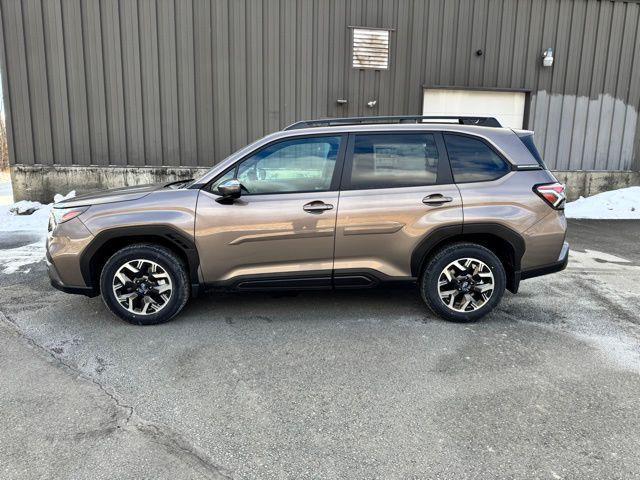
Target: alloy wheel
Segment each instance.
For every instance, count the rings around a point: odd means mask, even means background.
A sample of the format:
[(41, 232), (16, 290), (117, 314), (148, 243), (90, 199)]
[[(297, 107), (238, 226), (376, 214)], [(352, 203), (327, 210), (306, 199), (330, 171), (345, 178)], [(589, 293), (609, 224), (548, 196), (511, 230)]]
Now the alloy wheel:
[(443, 269), (438, 279), (438, 293), (441, 300), (448, 308), (457, 312), (470, 312), (480, 309), (488, 302), (492, 295), (495, 287), (494, 277), (493, 273), (487, 264), (475, 258), (461, 258), (450, 263)]
[(152, 261), (144, 259), (137, 259), (124, 263), (116, 272), (112, 281), (114, 295), (118, 303), (129, 312), (138, 315), (149, 315), (157, 313), (167, 305), (172, 295), (173, 290), (171, 278), (166, 270), (158, 264)]

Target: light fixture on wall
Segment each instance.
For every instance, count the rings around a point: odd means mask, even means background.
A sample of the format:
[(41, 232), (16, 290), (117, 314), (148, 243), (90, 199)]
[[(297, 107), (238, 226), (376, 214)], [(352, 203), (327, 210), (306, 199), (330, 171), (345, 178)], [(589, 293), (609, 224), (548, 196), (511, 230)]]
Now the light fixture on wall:
[(544, 67), (550, 67), (553, 65), (554, 59), (553, 54), (553, 50), (552, 48), (548, 48), (542, 53), (543, 60), (542, 62)]

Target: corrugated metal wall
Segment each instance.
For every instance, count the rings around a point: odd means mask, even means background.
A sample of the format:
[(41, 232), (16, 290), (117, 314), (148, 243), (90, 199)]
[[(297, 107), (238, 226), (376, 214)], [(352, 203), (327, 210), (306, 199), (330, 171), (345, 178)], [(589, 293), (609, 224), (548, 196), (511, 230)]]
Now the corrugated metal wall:
[[(525, 89), (531, 93), (527, 120), (548, 163), (558, 169), (630, 169), (638, 155), (638, 114), (640, 99), (640, 5), (635, 1), (561, 0), (39, 0), (0, 0), (2, 71), (5, 103), (8, 111), (12, 163), (74, 165), (210, 165), (251, 140), (300, 119), (342, 115), (421, 113), (423, 86), (444, 86)], [(350, 26), (391, 27), (391, 67), (388, 71), (355, 70), (350, 67)], [(541, 68), (541, 51), (553, 46), (556, 60), (552, 68)], [(371, 99), (378, 102), (373, 109), (366, 105)]]

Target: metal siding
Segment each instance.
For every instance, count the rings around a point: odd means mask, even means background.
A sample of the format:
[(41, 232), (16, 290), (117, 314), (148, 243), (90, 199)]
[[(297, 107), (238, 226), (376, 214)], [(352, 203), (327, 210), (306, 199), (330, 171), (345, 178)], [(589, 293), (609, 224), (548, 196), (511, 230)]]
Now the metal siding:
[(51, 130), (49, 104), (49, 96), (46, 72), (46, 57), (41, 6), (39, 0), (28, 0), (23, 3), (24, 19), (24, 31), (26, 44), (28, 79), (29, 77), (29, 93), (31, 101), (31, 113), (33, 133), (34, 157), (40, 159), (42, 164), (53, 164)]
[(635, 15), (636, 19), (636, 26), (635, 43), (631, 62), (630, 80), (627, 107), (623, 134), (621, 162), (619, 166), (620, 169), (627, 169), (640, 170), (640, 122), (637, 117), (640, 100), (640, 65), (640, 4), (629, 5), (630, 11), (629, 15)]
[(196, 160), (199, 166), (210, 165), (215, 154), (214, 135), (214, 122), (213, 75), (211, 50), (212, 34), (211, 16), (212, 4), (207, 0), (195, 0), (193, 8), (194, 30), (195, 80), (195, 119), (197, 146)]
[[(2, 74), (1, 76), (3, 93), (5, 91), (3, 108), (5, 115), (5, 123), (9, 156), (9, 159), (12, 163), (16, 160), (14, 144), (12, 120), (10, 98), (11, 100), (7, 75)], [(2, 27), (0, 30), (0, 66), (1, 72), (7, 72), (7, 64), (5, 44), (5, 31)], [(2, 4), (0, 1), (0, 26), (2, 25), (4, 13)]]
[[(109, 151), (107, 121), (106, 100), (102, 37), (100, 6), (100, 0), (85, 0), (82, 6), (82, 18), (86, 83), (87, 92), (86, 92), (88, 115), (88, 127), (90, 139), (91, 163), (95, 165), (109, 165)], [(63, 125), (67, 123), (62, 115), (54, 115), (58, 122)], [(49, 99), (52, 103), (57, 100), (53, 96)], [(56, 121), (51, 128), (56, 128)], [(58, 139), (54, 135), (54, 142)]]
[[(607, 160), (618, 158), (619, 162), (617, 168), (625, 169), (624, 164), (628, 159), (628, 155), (623, 156), (622, 151), (623, 138), (625, 134), (626, 120), (628, 106), (620, 98), (629, 98), (630, 83), (632, 80), (631, 72), (632, 62), (625, 59), (633, 59), (635, 38), (638, 27), (638, 5), (632, 4), (625, 4), (624, 20), (624, 24), (622, 36), (622, 42), (618, 64), (618, 74), (616, 79), (615, 100), (612, 122), (611, 137), (608, 147)], [(634, 81), (639, 82), (638, 77)]]
[(604, 92), (604, 78), (606, 71), (606, 66), (612, 15), (612, 5), (607, 2), (599, 2), (598, 22), (596, 29), (596, 40), (595, 47), (593, 51), (593, 68), (591, 74), (591, 82), (589, 106), (587, 112), (585, 138), (582, 160), (582, 169), (589, 170), (596, 169), (598, 166), (596, 155), (598, 135), (600, 128), (600, 122), (603, 96), (601, 92)]
[[(582, 41), (584, 34), (586, 3), (572, 3), (571, 23), (569, 27), (566, 57), (566, 64), (563, 88), (567, 90), (576, 91), (578, 87), (578, 77), (580, 70), (580, 64)], [(558, 118), (559, 122), (557, 127), (558, 137), (556, 159), (556, 165), (558, 169), (569, 169), (571, 158), (571, 152), (575, 119), (575, 114), (578, 97), (566, 95), (561, 97), (561, 109)]]
[(142, 124), (144, 139), (145, 165), (163, 165), (163, 151), (161, 98), (159, 82), (159, 74), (160, 70), (159, 61), (158, 36), (158, 19), (157, 6), (155, 0), (141, 0), (138, 5), (138, 20), (140, 27), (140, 57), (141, 63), (140, 67), (142, 106)]
[(247, 136), (247, 141), (253, 141), (263, 136), (264, 127), (264, 117), (263, 112), (264, 100), (263, 89), (264, 87), (263, 68), (269, 60), (264, 61), (263, 22), (263, 6), (261, 0), (248, 0), (246, 14), (247, 15), (246, 30), (247, 44), (252, 46), (247, 53), (247, 84), (246, 88), (247, 108), (247, 123), (248, 127)]
[[(536, 131), (536, 140), (550, 167), (562, 169), (638, 169), (640, 89), (640, 7), (637, 2), (584, 0), (59, 0), (0, 0), (3, 87), (12, 163), (124, 165), (210, 166), (246, 143), (302, 118), (372, 114), (413, 114), (422, 112), (422, 86), (507, 88), (529, 90), (530, 103), (525, 124)], [(390, 28), (390, 69), (380, 71), (351, 68), (351, 26)], [(543, 69), (540, 56), (544, 47), (554, 47), (555, 66)]]
[[(551, 87), (552, 92), (563, 90), (569, 63), (569, 42), (572, 24), (572, 8), (575, 3), (571, 0), (560, 0), (558, 9), (554, 55), (554, 66), (552, 70)], [(564, 111), (564, 101), (568, 97), (553, 93), (549, 97), (547, 117), (544, 158), (556, 158), (556, 168), (562, 169), (567, 167), (565, 159), (558, 156), (561, 127), (561, 121)]]
[(124, 103), (122, 61), (122, 47), (120, 35), (120, 21), (119, 4), (117, 0), (103, 0), (100, 2), (101, 14), (102, 43), (104, 63), (106, 103), (107, 107), (107, 127), (109, 143), (109, 163), (115, 165), (123, 165), (128, 164), (127, 149), (127, 133)]
[(214, 129), (213, 133), (215, 150), (213, 158), (203, 160), (202, 164), (208, 165), (222, 160), (233, 150), (231, 144), (231, 118), (229, 57), (230, 53), (229, 38), (229, 11), (228, 0), (215, 0), (211, 10), (213, 31), (211, 49), (214, 89)]
[(122, 38), (124, 101), (125, 108), (128, 164), (137, 166), (145, 165), (144, 131), (142, 91), (139, 18), (137, 2), (125, 2), (121, 3), (121, 32)]
[(175, 2), (176, 53), (177, 58), (178, 106), (178, 123), (180, 158), (180, 165), (191, 166), (197, 166), (197, 146), (195, 68), (193, 14), (193, 2)]
[(69, 107), (69, 115), (71, 131), (71, 143), (73, 155), (73, 163), (77, 165), (87, 165), (91, 163), (88, 123), (87, 94), (85, 71), (82, 25), (82, 5), (80, 0), (63, 0), (62, 4), (63, 18), (64, 42), (65, 59), (67, 72), (67, 83)]
[(31, 99), (29, 98), (28, 75), (26, 64), (26, 50), (24, 38), (22, 3), (8, 0), (3, 0), (2, 7), (3, 33), (4, 37), (7, 72), (12, 72), (8, 80), (9, 87), (4, 95), (10, 95), (11, 112), (14, 143), (14, 157), (10, 162), (29, 165), (35, 163), (34, 154), (33, 135), (31, 117)]

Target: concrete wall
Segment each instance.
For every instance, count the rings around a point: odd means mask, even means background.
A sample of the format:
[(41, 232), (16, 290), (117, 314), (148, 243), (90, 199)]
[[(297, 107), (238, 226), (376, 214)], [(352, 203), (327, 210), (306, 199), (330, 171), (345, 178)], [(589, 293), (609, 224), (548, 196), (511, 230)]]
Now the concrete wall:
[(128, 186), (166, 182), (196, 178), (207, 172), (209, 168), (195, 167), (191, 168), (183, 167), (88, 167), (67, 166), (15, 165), (10, 168), (14, 197), (16, 201), (26, 199), (39, 201), (43, 203), (50, 203), (56, 193), (66, 194), (73, 189), (79, 194), (95, 190)]
[[(110, 188), (197, 178), (206, 172), (209, 168), (197, 167), (190, 168), (184, 167), (76, 167), (72, 166), (62, 167), (27, 166), (18, 165), (10, 167), (15, 200), (30, 199), (46, 203), (51, 202), (56, 193), (65, 194), (74, 189), (78, 194), (104, 188)], [(555, 171), (554, 173), (559, 180), (567, 185), (569, 201), (582, 196), (594, 195), (603, 191), (635, 185), (640, 185), (640, 173), (628, 171), (618, 172), (567, 171)]]
[[(527, 126), (536, 131), (536, 140), (548, 165), (559, 170), (638, 170), (640, 83), (640, 4), (633, 0), (116, 0), (0, 0), (0, 65), (6, 109), (11, 162), (16, 165), (155, 167), (208, 167), (249, 142), (299, 119), (368, 114), (421, 114), (423, 87), (512, 89), (528, 92)], [(380, 71), (351, 68), (351, 25), (392, 28), (390, 69)], [(554, 48), (555, 66), (542, 68), (541, 52), (548, 47)]]

